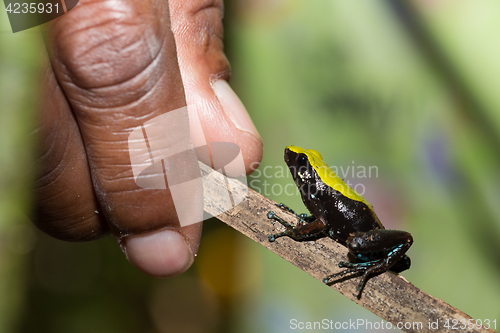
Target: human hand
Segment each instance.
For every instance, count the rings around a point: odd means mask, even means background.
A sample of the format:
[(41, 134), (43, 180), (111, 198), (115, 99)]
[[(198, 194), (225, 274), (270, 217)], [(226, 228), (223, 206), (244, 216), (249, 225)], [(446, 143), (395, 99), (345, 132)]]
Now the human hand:
[(111, 232), (119, 241), (130, 262), (144, 272), (153, 276), (168, 277), (180, 274), (190, 267), (198, 248), (201, 235), (201, 222), (180, 228), (169, 190), (144, 189), (137, 186), (133, 177), (127, 141), (132, 130), (151, 119), (186, 105), (203, 105), (198, 114), (205, 133), (191, 132), (191, 139), (195, 144), (204, 138), (209, 142), (234, 142), (241, 148), (247, 174), (251, 171), (250, 164), (261, 161), (262, 142), (242, 104), (226, 82), (229, 76), (229, 65), (223, 52), (222, 35), (222, 1), (142, 0), (107, 1), (80, 0), (79, 4), (68, 13), (51, 22), (45, 39), (49, 62), (44, 78), (44, 94), (37, 134), (40, 154), (35, 194), (37, 227), (58, 239), (73, 241), (94, 240)]

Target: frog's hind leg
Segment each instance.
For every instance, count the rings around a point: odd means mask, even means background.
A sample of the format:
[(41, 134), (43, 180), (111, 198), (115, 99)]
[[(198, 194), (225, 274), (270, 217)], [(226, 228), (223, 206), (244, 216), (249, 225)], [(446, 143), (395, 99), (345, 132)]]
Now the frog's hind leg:
[[(376, 261), (355, 263), (345, 262), (341, 261), (338, 266), (348, 268), (342, 271), (328, 276), (323, 279), (323, 283), (331, 285), (339, 282), (341, 278), (348, 274), (353, 273), (352, 275), (347, 278), (348, 279), (352, 278), (356, 276), (363, 275), (361, 280), (356, 289), (358, 292), (358, 298), (360, 298), (362, 291), (367, 280), (368, 276), (372, 274), (371, 268), (375, 268), (380, 262), (380, 260), (374, 260)], [(327, 282), (333, 279), (334, 281), (330, 284)]]
[(405, 254), (412, 244), (413, 240), (410, 234), (404, 231), (392, 230), (387, 230), (373, 230), (366, 232), (358, 232), (349, 237), (347, 241), (350, 253), (360, 262), (350, 263), (352, 262), (340, 262), (339, 267), (348, 268), (343, 271), (329, 276), (322, 280), (326, 283), (331, 279), (341, 277), (349, 273), (356, 273), (352, 275), (354, 276), (362, 274), (362, 278), (357, 287), (358, 295), (358, 299), (369, 277), (389, 270), (398, 263), (397, 271), (400, 272), (410, 267), (410, 260)]
[[(358, 298), (360, 298), (362, 290), (367, 281), (369, 277), (390, 270), (393, 265), (401, 259), (405, 257), (409, 259), (405, 254), (411, 245), (411, 241), (407, 243), (401, 244), (391, 249), (387, 257), (383, 259), (370, 262), (368, 263), (375, 263), (366, 268), (366, 269), (357, 288), (359, 292)], [(406, 270), (409, 266), (405, 268)]]
[(338, 266), (341, 267), (348, 268), (340, 272), (330, 275), (324, 278), (323, 277), (323, 282), (327, 284), (329, 280), (340, 278), (347, 274), (353, 273), (357, 273), (358, 274), (353, 274), (353, 276), (360, 275), (360, 273), (364, 273), (367, 269), (367, 268), (375, 265), (379, 263), (381, 261), (379, 260), (375, 260), (375, 261), (355, 263), (345, 262), (343, 261), (339, 262)]

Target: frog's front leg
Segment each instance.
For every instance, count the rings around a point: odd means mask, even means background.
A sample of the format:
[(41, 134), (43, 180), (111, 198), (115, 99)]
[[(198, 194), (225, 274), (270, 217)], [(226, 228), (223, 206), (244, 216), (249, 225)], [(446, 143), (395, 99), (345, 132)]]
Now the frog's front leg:
[(272, 242), (276, 240), (276, 238), (287, 236), (295, 240), (303, 240), (309, 238), (315, 237), (323, 233), (323, 232), (327, 227), (324, 222), (319, 220), (315, 220), (309, 223), (305, 224), (300, 224), (296, 227), (285, 221), (274, 213), (275, 212), (271, 211), (267, 215), (269, 219), (273, 219), (285, 226), (286, 230), (280, 233), (274, 234), (269, 235), (269, 241)]
[(369, 276), (387, 271), (396, 265), (395, 271), (400, 272), (410, 267), (410, 259), (405, 254), (412, 244), (413, 240), (410, 233), (404, 231), (383, 229), (381, 230), (373, 230), (366, 232), (357, 232), (351, 235), (347, 241), (347, 245), (351, 254), (355, 257), (358, 262), (353, 263), (347, 262), (340, 262), (338, 267), (343, 267), (348, 269), (327, 277), (323, 280), (326, 284), (330, 279), (341, 277), (350, 273), (363, 273), (362, 278), (357, 288), (359, 292), (358, 298)]

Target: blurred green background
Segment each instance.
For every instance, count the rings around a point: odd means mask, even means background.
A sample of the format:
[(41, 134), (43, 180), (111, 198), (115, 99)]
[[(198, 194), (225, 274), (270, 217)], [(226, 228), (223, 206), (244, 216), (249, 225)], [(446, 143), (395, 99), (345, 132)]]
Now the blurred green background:
[[(284, 147), (291, 144), (320, 151), (328, 164), (348, 172), (344, 175), (371, 202), (385, 227), (410, 231), (415, 243), (408, 253), (412, 260), (412, 269), (402, 273), (413, 285), (478, 319), (500, 320), (500, 87), (500, 3), (492, 0), (360, 1), (226, 0), (226, 50), (232, 65), (232, 85), (248, 109), (264, 141), (264, 158), (258, 171), (247, 179), (253, 188), (271, 199), (288, 204), (300, 212), (305, 212), (298, 193), (292, 196), (281, 193), (292, 178), (282, 176)], [(0, 285), (0, 332), (290, 332), (290, 320), (307, 321), (363, 319), (375, 323), (379, 318), (215, 219), (206, 222), (201, 247), (195, 264), (186, 274), (168, 281), (146, 277), (129, 265), (112, 237), (89, 243), (67, 243), (45, 236), (31, 225), (24, 212), (29, 212), (31, 145), (26, 134), (32, 129), (37, 97), (36, 81), (42, 56), (36, 28), (12, 35), (3, 6), (0, 10)], [(372, 174), (358, 173), (371, 167)]]

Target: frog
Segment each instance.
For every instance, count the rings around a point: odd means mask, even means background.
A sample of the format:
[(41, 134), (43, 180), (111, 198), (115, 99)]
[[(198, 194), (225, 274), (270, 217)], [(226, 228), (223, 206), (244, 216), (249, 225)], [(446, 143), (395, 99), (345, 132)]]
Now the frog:
[(413, 243), (412, 235), (405, 231), (385, 229), (370, 203), (353, 189), (329, 167), (325, 163), (320, 153), (312, 149), (305, 149), (295, 146), (289, 146), (285, 148), (284, 159), (298, 188), (305, 206), (311, 214), (298, 214), (284, 204), (277, 205), (280, 209), (296, 214), (299, 223), (295, 226), (285, 221), (273, 211), (268, 212), (267, 217), (277, 221), (285, 227), (285, 231), (269, 235), (269, 241), (274, 242), (281, 237), (287, 236), (296, 241), (313, 240), (325, 237), (329, 237), (348, 248), (349, 261), (342, 261), (337, 265), (345, 270), (330, 275), (323, 278), (323, 282), (329, 285), (361, 275), (359, 283), (356, 288), (359, 299), (366, 283), (370, 277), (389, 271), (400, 273), (410, 268), (412, 262), (406, 253)]

